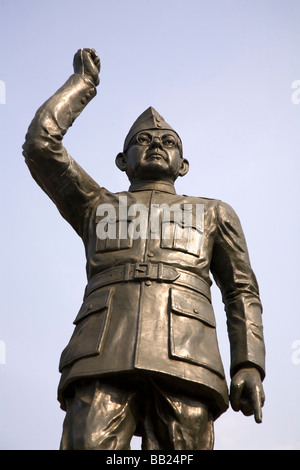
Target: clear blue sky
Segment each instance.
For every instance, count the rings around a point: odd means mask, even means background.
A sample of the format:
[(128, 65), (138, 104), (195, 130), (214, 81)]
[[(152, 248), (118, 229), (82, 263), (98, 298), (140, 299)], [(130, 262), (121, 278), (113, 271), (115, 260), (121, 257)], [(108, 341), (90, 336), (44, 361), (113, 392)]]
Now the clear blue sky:
[[(73, 54), (81, 47), (94, 47), (102, 60), (101, 80), (97, 95), (69, 131), (64, 142), (69, 152), (92, 177), (112, 191), (126, 190), (128, 186), (125, 175), (115, 168), (114, 160), (132, 123), (140, 113), (150, 106), (158, 110), (182, 137), (185, 157), (190, 160), (190, 172), (175, 185), (178, 193), (221, 199), (233, 206), (240, 218), (246, 235), (252, 263), (260, 285), (267, 352), (266, 400), (262, 425), (230, 410), (216, 422), (216, 449), (300, 449), (300, 351), (293, 349), (300, 341), (299, 282), (299, 187), (300, 105), (292, 102), (293, 82), (300, 79), (300, 0), (151, 0), (0, 0), (0, 79), (5, 85), (5, 97), (0, 96), (1, 142), (1, 248), (0, 385), (0, 449), (58, 449), (64, 415), (56, 399), (59, 357), (73, 330), (72, 323), (80, 305), (86, 281), (84, 252), (81, 240), (61, 217), (53, 204), (33, 181), (23, 161), (21, 150), (27, 128), (36, 110), (72, 73)], [(228, 344), (224, 310), (218, 290), (214, 286), (213, 291), (220, 346), (228, 375)], [(135, 439), (132, 446), (137, 449), (139, 442)]]

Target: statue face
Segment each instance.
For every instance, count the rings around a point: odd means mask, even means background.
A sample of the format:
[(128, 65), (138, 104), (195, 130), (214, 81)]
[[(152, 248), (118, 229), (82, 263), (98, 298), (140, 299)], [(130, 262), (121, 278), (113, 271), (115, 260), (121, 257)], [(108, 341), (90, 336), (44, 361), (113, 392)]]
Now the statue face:
[(148, 179), (162, 180), (174, 182), (180, 173), (182, 163), (181, 150), (178, 137), (173, 131), (156, 129), (141, 131), (134, 137), (133, 141), (125, 153), (124, 156), (126, 163), (126, 172), (131, 182)]

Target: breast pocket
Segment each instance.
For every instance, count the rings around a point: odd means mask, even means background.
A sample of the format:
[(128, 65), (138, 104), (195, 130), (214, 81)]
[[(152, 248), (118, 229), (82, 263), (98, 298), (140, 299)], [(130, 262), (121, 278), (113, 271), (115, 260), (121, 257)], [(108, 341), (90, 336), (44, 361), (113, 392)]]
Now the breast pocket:
[(196, 294), (192, 292), (171, 288), (170, 293), (169, 330), (169, 345), (170, 355), (172, 358), (208, 368), (224, 378), (224, 371), (221, 359), (217, 340), (215, 319), (212, 305), (200, 294)]
[(96, 252), (101, 252), (114, 251), (132, 248), (133, 240), (130, 234), (129, 226), (133, 219), (128, 217), (129, 218), (124, 219), (117, 217), (110, 216), (112, 217), (104, 217), (102, 218), (96, 217)]
[(113, 288), (94, 292), (87, 297), (82, 305), (74, 322), (76, 326), (68, 345), (62, 352), (59, 367), (60, 371), (65, 367), (70, 365), (81, 358), (99, 355), (103, 349), (110, 316), (110, 307)]
[(196, 207), (189, 204), (184, 204), (179, 210), (169, 211), (164, 210), (162, 216), (161, 248), (166, 248), (190, 254), (199, 257), (203, 241), (203, 223), (204, 218), (203, 205), (199, 203)]

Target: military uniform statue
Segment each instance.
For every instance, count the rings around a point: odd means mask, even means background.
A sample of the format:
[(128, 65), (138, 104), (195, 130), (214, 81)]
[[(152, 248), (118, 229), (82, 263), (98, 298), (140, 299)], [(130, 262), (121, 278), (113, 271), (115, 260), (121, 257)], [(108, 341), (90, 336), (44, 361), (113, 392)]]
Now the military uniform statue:
[[(72, 337), (62, 353), (60, 363), (61, 378), (58, 389), (58, 397), (62, 409), (66, 411), (60, 449), (129, 449), (132, 435), (141, 435), (143, 449), (190, 449), (212, 449), (214, 444), (214, 422), (231, 404), (234, 410), (253, 416), (260, 423), (264, 396), (262, 385), (265, 353), (262, 326), (262, 311), (257, 282), (250, 264), (245, 239), (238, 217), (230, 206), (219, 200), (177, 195), (174, 186), (175, 179), (188, 173), (189, 163), (183, 158), (181, 138), (152, 107), (148, 109), (135, 121), (126, 138), (123, 151), (116, 156), (117, 167), (126, 173), (130, 181), (129, 190), (115, 194), (96, 183), (73, 159), (62, 145), (63, 136), (76, 118), (95, 95), (99, 81), (100, 61), (94, 49), (80, 49), (74, 57), (74, 73), (60, 89), (39, 108), (28, 130), (23, 148), (25, 160), (34, 179), (53, 201), (62, 215), (83, 240), (87, 261), (87, 282), (82, 305), (74, 321), (75, 327)], [(226, 312), (231, 353), (231, 385), (229, 394), (217, 342), (216, 327), (210, 292), (210, 272), (221, 291)]]

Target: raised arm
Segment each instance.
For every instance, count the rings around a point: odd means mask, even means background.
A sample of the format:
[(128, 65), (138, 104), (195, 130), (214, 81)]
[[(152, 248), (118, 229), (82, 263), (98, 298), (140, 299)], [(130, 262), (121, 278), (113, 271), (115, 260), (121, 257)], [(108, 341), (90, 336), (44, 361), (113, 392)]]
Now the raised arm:
[(96, 87), (99, 83), (100, 60), (94, 49), (81, 49), (75, 54), (73, 63), (74, 73), (60, 89), (39, 108), (29, 127), (23, 147), (23, 153), (25, 160), (34, 179), (53, 201), (63, 216), (80, 235), (81, 233), (82, 215), (90, 205), (91, 200), (97, 196), (99, 186), (70, 156), (62, 144), (62, 140), (67, 131), (88, 103), (96, 94)]

